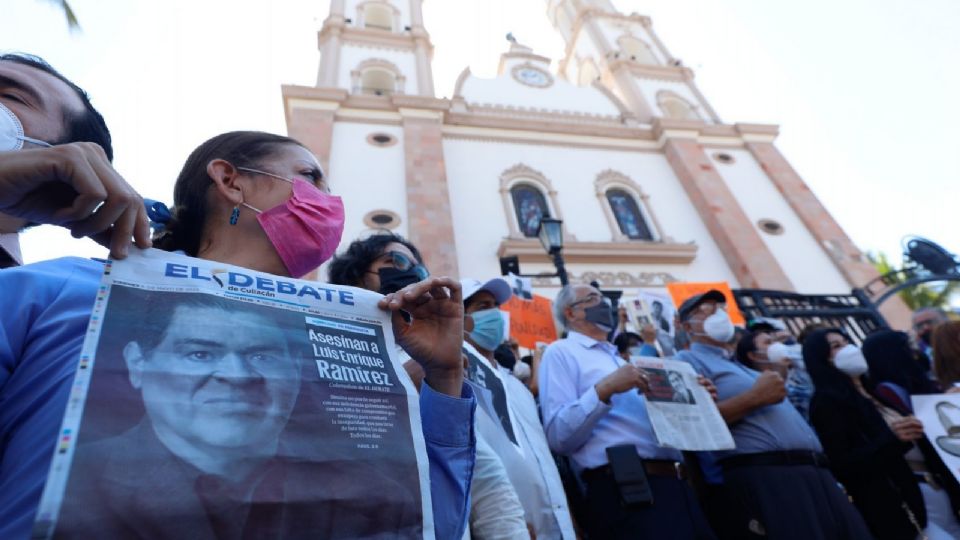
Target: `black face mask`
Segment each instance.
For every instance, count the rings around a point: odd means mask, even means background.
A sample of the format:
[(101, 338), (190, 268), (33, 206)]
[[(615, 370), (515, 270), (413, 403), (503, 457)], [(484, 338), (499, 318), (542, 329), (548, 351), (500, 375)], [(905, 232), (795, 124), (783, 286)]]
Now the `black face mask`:
[(604, 302), (602, 302), (594, 306), (585, 309), (585, 319), (589, 322), (593, 323), (602, 327), (605, 329), (612, 329), (614, 326), (614, 317), (613, 312), (610, 306)]
[(380, 282), (379, 292), (384, 295), (396, 292), (409, 285), (421, 281), (417, 271), (412, 268), (405, 270), (401, 270), (391, 267), (383, 267), (378, 270)]

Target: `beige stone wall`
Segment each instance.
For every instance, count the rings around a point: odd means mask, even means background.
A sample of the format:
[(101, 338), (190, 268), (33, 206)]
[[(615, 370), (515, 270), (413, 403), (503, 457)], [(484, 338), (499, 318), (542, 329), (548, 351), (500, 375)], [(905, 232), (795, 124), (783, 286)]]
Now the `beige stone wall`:
[(433, 275), (459, 277), (449, 193), (445, 169), (442, 141), (442, 117), (438, 114), (436, 118), (404, 118), (403, 122), (407, 197), (408, 224), (409, 238), (423, 254), (427, 265)]
[(667, 139), (664, 148), (667, 159), (723, 254), (742, 287), (747, 288), (761, 288), (794, 291), (794, 287), (775, 258), (769, 250), (699, 144), (693, 139)]

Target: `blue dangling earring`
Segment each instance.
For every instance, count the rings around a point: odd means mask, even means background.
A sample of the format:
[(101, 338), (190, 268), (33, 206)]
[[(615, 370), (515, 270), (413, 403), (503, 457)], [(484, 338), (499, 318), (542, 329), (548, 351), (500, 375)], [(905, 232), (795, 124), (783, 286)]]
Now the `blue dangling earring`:
[(233, 209), (230, 216), (229, 222), (232, 226), (237, 224), (239, 217), (239, 207), (238, 205), (233, 208)]

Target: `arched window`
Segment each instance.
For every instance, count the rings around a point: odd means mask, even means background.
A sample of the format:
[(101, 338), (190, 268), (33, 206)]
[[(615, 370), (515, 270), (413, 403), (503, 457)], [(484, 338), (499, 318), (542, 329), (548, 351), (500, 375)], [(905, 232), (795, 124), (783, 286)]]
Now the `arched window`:
[(583, 86), (587, 86), (591, 84), (599, 78), (599, 73), (595, 65), (592, 60), (586, 59), (580, 64), (578, 79), (579, 84)]
[(610, 168), (599, 173), (594, 183), (598, 200), (601, 205), (611, 231), (613, 242), (645, 241), (672, 242), (672, 238), (665, 234), (650, 203), (650, 198), (638, 184), (625, 174)]
[(642, 214), (635, 198), (625, 190), (615, 188), (607, 190), (605, 194), (612, 213), (615, 218), (621, 233), (632, 240), (654, 240), (653, 235)]
[(361, 93), (371, 95), (384, 96), (388, 96), (394, 93), (396, 84), (394, 75), (390, 72), (386, 70), (375, 68), (371, 68), (364, 71), (361, 76)]
[(658, 65), (659, 63), (656, 57), (648, 45), (644, 42), (632, 36), (621, 36), (618, 40), (622, 52), (627, 58), (643, 64)]
[(518, 227), (523, 236), (535, 238), (538, 232), (540, 221), (543, 217), (550, 217), (550, 211), (543, 193), (536, 187), (530, 184), (518, 183), (510, 189), (511, 196), (517, 219)]
[(665, 116), (672, 118), (696, 120), (702, 119), (695, 108), (688, 102), (679, 96), (668, 91), (663, 91), (657, 94), (658, 104)]
[(394, 31), (394, 14), (392, 9), (387, 5), (376, 3), (371, 3), (363, 6), (363, 23), (365, 28), (373, 28), (390, 31)]

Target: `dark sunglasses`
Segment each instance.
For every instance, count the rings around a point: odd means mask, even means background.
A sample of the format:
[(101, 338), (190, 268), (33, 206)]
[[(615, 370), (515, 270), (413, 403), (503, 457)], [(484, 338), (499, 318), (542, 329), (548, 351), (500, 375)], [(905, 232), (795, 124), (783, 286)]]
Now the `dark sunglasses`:
[(383, 254), (384, 257), (389, 256), (394, 268), (401, 271), (405, 271), (412, 270), (421, 281), (430, 276), (429, 272), (425, 266), (414, 261), (406, 255), (397, 251), (393, 251)]

